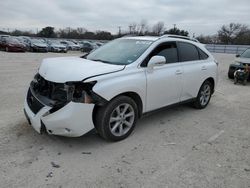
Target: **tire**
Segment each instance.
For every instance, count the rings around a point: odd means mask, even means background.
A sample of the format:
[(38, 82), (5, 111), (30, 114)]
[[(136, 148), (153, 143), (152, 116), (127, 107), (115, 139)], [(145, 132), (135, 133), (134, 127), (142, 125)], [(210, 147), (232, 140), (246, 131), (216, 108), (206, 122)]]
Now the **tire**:
[(236, 77), (234, 79), (234, 84), (237, 84), (238, 81)]
[(138, 111), (137, 104), (130, 97), (124, 96), (118, 96), (110, 101), (107, 105), (104, 106), (99, 108), (95, 117), (95, 126), (100, 136), (107, 140), (112, 141), (118, 141), (122, 140), (126, 138), (130, 135), (134, 128), (136, 124), (138, 117)]
[(211, 81), (210, 83), (207, 79), (202, 85), (196, 98), (195, 102), (193, 104), (194, 107), (198, 109), (203, 109), (207, 106), (210, 101), (212, 93), (212, 86)]
[(228, 78), (230, 79), (234, 79), (234, 72), (229, 70), (228, 73)]

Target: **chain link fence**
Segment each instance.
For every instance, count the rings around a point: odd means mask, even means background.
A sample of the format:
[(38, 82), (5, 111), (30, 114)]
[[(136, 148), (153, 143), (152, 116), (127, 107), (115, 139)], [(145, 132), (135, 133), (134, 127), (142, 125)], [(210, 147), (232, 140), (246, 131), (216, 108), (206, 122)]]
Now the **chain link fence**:
[(226, 45), (210, 44), (206, 44), (206, 48), (211, 52), (216, 53), (223, 53), (236, 54), (240, 54), (244, 52), (247, 48), (250, 48), (250, 45)]

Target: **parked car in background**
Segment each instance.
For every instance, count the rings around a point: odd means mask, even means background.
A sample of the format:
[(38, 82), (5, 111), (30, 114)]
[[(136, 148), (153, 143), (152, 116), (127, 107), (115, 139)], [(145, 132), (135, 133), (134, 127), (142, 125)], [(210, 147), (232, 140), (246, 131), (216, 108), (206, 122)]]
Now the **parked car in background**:
[(112, 41), (92, 52), (88, 55), (81, 58), (79, 57), (52, 58), (43, 60), (38, 71), (30, 85), (24, 104), (24, 111), (29, 122), (37, 132), (45, 131), (50, 134), (72, 137), (80, 136), (95, 128), (103, 138), (108, 140), (117, 141), (124, 139), (129, 136), (135, 127), (137, 120), (145, 113), (167, 106), (179, 103), (190, 102), (195, 108), (202, 109), (208, 105), (217, 84), (218, 76), (218, 63), (203, 45), (191, 40), (165, 36), (160, 37), (125, 37)]
[(20, 42), (14, 37), (5, 37), (7, 38), (2, 38), (1, 42), (0, 43), (0, 48), (5, 50), (7, 52), (25, 52), (26, 50), (26, 46)]
[(242, 54), (237, 54), (235, 60), (235, 62), (234, 63), (229, 65), (228, 76), (230, 79), (234, 79), (234, 74), (236, 70), (244, 70), (247, 64), (249, 68), (250, 66), (250, 48), (246, 49)]
[(55, 40), (50, 40), (48, 41), (47, 42), (48, 46), (48, 50), (51, 52), (62, 52), (66, 53), (67, 51), (67, 47), (64, 45), (59, 42), (61, 41)]
[(48, 52), (48, 46), (43, 40), (39, 39), (31, 38), (33, 39), (27, 39), (28, 41), (29, 46), (29, 50), (32, 52)]
[(98, 47), (100, 47), (95, 44), (87, 41), (83, 41), (79, 44), (81, 44), (81, 51), (84, 52), (88, 53), (98, 48)]
[(0, 42), (4, 39), (8, 37), (10, 37), (10, 35), (0, 35)]
[(25, 38), (26, 37), (19, 36), (17, 37), (15, 37), (18, 41), (24, 45), (25, 45), (26, 49), (29, 49), (29, 44)]
[(67, 47), (67, 50), (78, 51), (80, 50), (80, 45), (78, 44), (73, 43), (75, 42), (67, 41), (66, 40), (64, 41), (59, 42)]
[(101, 42), (95, 42), (95, 44), (99, 47), (100, 47), (105, 44)]

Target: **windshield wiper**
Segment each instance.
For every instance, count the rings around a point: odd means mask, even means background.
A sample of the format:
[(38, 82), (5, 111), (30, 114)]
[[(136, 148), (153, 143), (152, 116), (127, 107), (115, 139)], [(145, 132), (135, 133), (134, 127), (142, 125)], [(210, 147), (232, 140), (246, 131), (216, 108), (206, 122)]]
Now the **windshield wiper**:
[(100, 59), (90, 59), (90, 60), (95, 61), (104, 62), (102, 63), (113, 64), (111, 62), (102, 60)]

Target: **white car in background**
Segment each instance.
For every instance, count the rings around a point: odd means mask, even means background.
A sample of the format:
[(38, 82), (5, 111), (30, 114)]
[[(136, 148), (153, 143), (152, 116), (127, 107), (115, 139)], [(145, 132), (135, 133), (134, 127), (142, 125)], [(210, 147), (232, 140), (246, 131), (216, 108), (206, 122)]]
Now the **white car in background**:
[(67, 47), (64, 45), (59, 42), (61, 41), (55, 40), (50, 40), (48, 41), (47, 42), (48, 46), (48, 50), (51, 52), (62, 52), (66, 53), (67, 51)]
[(201, 109), (207, 106), (214, 91), (218, 79), (217, 75), (218, 63), (202, 44), (186, 39), (178, 38), (169, 35), (160, 37), (125, 37), (112, 41), (101, 47), (84, 57), (69, 57), (51, 58), (43, 60), (38, 72), (31, 83), (25, 102), (25, 113), (28, 120), (37, 132), (45, 131), (50, 134), (74, 137), (80, 136), (95, 128), (102, 137), (108, 140), (116, 141), (121, 140), (130, 135), (134, 128), (138, 119), (145, 113), (167, 106), (178, 103), (191, 102), (196, 108)]
[(61, 41), (60, 43), (66, 46), (67, 48), (67, 50), (78, 51), (81, 49), (80, 45), (78, 44), (73, 43), (75, 42), (69, 41)]

